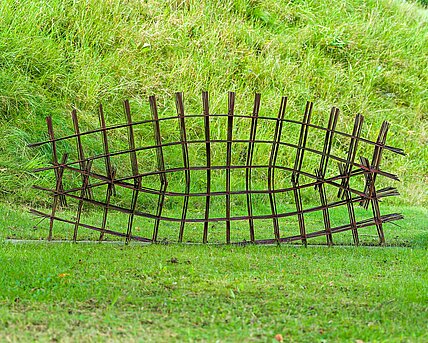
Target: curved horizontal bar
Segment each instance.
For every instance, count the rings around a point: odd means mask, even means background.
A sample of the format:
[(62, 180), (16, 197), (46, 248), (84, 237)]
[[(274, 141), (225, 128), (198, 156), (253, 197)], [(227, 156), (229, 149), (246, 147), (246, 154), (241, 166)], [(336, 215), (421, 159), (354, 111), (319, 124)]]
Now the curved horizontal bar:
[[(102, 232), (117, 236), (126, 238), (128, 234), (117, 232), (112, 230), (104, 229), (92, 225), (81, 223), (77, 223), (78, 226), (90, 229), (95, 231)], [(57, 220), (61, 222), (70, 223), (68, 224), (76, 225), (76, 222), (55, 216), (50, 215), (34, 209), (30, 209), (30, 213), (31, 213), (37, 216), (45, 218), (49, 218)], [(147, 238), (142, 237), (133, 235), (131, 235), (131, 239), (144, 242), (152, 242), (152, 240)]]
[[(175, 146), (182, 145), (182, 142), (170, 142), (159, 145), (154, 145), (132, 149), (128, 149), (108, 154), (102, 154), (96, 155), (90, 158), (91, 160), (104, 159), (108, 156), (110, 157), (127, 154), (133, 152), (155, 149), (160, 147)], [(367, 166), (355, 162), (351, 164), (354, 167), (359, 168), (367, 172), (374, 173), (387, 177), (394, 180), (399, 181), (398, 177), (396, 175), (373, 168), (371, 166)], [(81, 163), (82, 159), (77, 161), (70, 162), (63, 164), (55, 164), (51, 166), (34, 169), (33, 172), (38, 172), (57, 169)], [(219, 140), (191, 140), (187, 141), (188, 145), (195, 144), (218, 143), (227, 143), (230, 141), (218, 139)], [(240, 140), (232, 140), (233, 143), (248, 143), (252, 142), (255, 143), (272, 144), (274, 141), (264, 140), (246, 140), (244, 139)], [(322, 156), (327, 156), (327, 153), (310, 148), (305, 148), (305, 150)], [(328, 157), (336, 161), (344, 163), (349, 162), (345, 159), (331, 154)], [(280, 145), (286, 146), (297, 149), (299, 147), (294, 144), (283, 142), (277, 142)], [(156, 172), (146, 173), (146, 175), (137, 175), (140, 176), (144, 176), (155, 175), (160, 173), (164, 173), (164, 171), (154, 171)], [(224, 169), (240, 167), (240, 166), (226, 166), (217, 169)], [(184, 169), (177, 168), (172, 171), (184, 171)], [(191, 167), (191, 170), (205, 170), (203, 169), (192, 169), (196, 167)], [(280, 166), (273, 166), (276, 168), (280, 168)], [(205, 166), (200, 168), (206, 168)], [(213, 169), (216, 167), (210, 167)], [(295, 170), (289, 169), (293, 171)]]
[[(134, 190), (135, 186), (131, 184), (122, 181), (129, 180), (133, 180), (135, 176), (124, 177), (126, 178), (120, 178), (113, 181), (102, 175), (91, 172), (87, 175), (94, 178), (105, 181), (105, 185), (111, 183), (120, 186)], [(301, 174), (308, 177), (316, 180), (316, 182), (309, 184), (308, 187), (316, 185), (320, 183), (324, 183), (332, 185), (341, 189), (345, 189), (344, 185), (334, 182), (334, 181), (343, 179), (347, 176), (341, 175), (335, 176), (331, 178), (327, 179), (320, 179), (315, 175), (305, 172), (301, 172)], [(371, 199), (365, 193), (351, 188), (346, 188), (352, 193), (359, 195), (366, 199)], [(87, 172), (80, 169), (67, 166), (64, 166), (65, 169), (77, 172), (77, 173), (86, 174)], [(275, 168), (292, 172), (294, 170), (286, 167), (276, 166)], [(176, 168), (163, 171), (163, 172), (167, 172), (182, 171), (184, 168)], [(230, 166), (229, 169), (242, 169), (247, 168), (247, 166)], [(191, 170), (206, 170), (208, 167), (191, 167)], [(155, 190), (149, 189), (140, 189), (143, 191), (154, 194)], [(212, 166), (211, 169), (224, 169), (224, 166)], [(264, 165), (262, 166), (252, 166), (252, 168), (268, 168)], [(364, 171), (355, 171), (355, 175), (362, 174)], [(290, 189), (282, 189), (282, 192), (291, 190), (296, 189), (295, 187)], [(205, 193), (195, 193), (201, 196), (208, 195)], [(149, 173), (149, 175), (155, 175), (161, 172), (152, 172), (154, 173)], [(139, 177), (146, 176), (144, 173), (135, 177)], [(259, 191), (260, 193), (264, 193), (264, 191)], [(247, 194), (245, 193), (237, 193), (240, 194)], [(181, 196), (183, 194), (177, 194)], [(277, 190), (281, 191), (281, 189)]]
[[(182, 218), (178, 218), (154, 215), (150, 213), (139, 211), (135, 211), (134, 214), (138, 216), (150, 219), (157, 219), (170, 222), (183, 222)], [(326, 207), (330, 208), (340, 206), (346, 204), (347, 200), (345, 199), (330, 203), (325, 206), (317, 206), (302, 210), (300, 213), (309, 213), (319, 211)], [(260, 215), (252, 216), (253, 220), (260, 219), (285, 218), (286, 217), (297, 215), (297, 210), (292, 212), (285, 212), (274, 215), (270, 214), (266, 215)], [(217, 217), (208, 219), (202, 218), (187, 218), (183, 221), (189, 223), (202, 223), (206, 221), (211, 222), (220, 222), (229, 220), (229, 218), (223, 217)], [(102, 202), (87, 198), (82, 198), (79, 196), (72, 194), (67, 194), (71, 199), (82, 200), (88, 203), (97, 206), (104, 207), (107, 205)], [(115, 210), (123, 213), (130, 214), (132, 210), (119, 206), (109, 204), (109, 209)], [(230, 217), (231, 221), (240, 221), (247, 220), (251, 217), (247, 215), (248, 216), (238, 216)], [(349, 200), (356, 203), (357, 203), (366, 198), (362, 196), (356, 196)], [(39, 188), (41, 190), (56, 193), (55, 191)]]
[[(235, 242), (234, 245), (260, 244), (277, 244), (277, 239), (263, 239), (261, 240), (255, 240), (254, 243), (247, 241)], [(382, 223), (385, 223), (397, 220), (400, 220), (404, 218), (401, 214), (395, 213), (383, 215), (379, 218)], [(369, 226), (373, 226), (377, 224), (374, 219), (370, 217), (370, 219), (363, 220), (356, 223), (355, 222), (357, 229)], [(353, 226), (350, 224), (346, 224), (344, 225), (335, 227), (331, 229), (331, 233), (337, 233), (352, 230)], [(301, 235), (296, 235), (294, 236), (284, 237), (280, 239), (280, 243), (288, 243), (293, 241), (297, 241), (301, 239)], [(326, 235), (326, 231), (324, 230), (308, 233), (307, 233), (306, 237), (309, 238), (324, 236)]]
[[(320, 179), (317, 175), (306, 172), (301, 171), (300, 174), (309, 178), (317, 180), (316, 184), (324, 182), (340, 188), (345, 188), (345, 186), (336, 184), (331, 182), (342, 179), (348, 177), (344, 175), (339, 175), (325, 179)], [(184, 170), (184, 167), (179, 167), (175, 168), (166, 169), (163, 171), (157, 171), (140, 174), (135, 177), (141, 177), (157, 175), (161, 173), (167, 173), (180, 172)], [(246, 169), (250, 167), (246, 166), (210, 166), (211, 170), (240, 169)], [(97, 178), (101, 180), (105, 180), (111, 182), (109, 179), (102, 175), (96, 174), (91, 172), (90, 176)], [(284, 171), (293, 172), (295, 169), (282, 166), (274, 166), (275, 169), (284, 170)], [(119, 178), (114, 181), (116, 182), (121, 182), (134, 179), (134, 176), (126, 176), (128, 177)], [(205, 166), (194, 166), (189, 168), (189, 170), (206, 170), (209, 168)], [(80, 173), (86, 173), (80, 169), (67, 166), (63, 168), (70, 170)], [(363, 174), (367, 171), (363, 170), (357, 170), (352, 172), (351, 176), (354, 176)], [(268, 168), (268, 165), (254, 165), (250, 168), (259, 169), (264, 169)], [(390, 178), (398, 181), (398, 179), (395, 175), (384, 172), (379, 172), (380, 175), (388, 174)], [(353, 189), (349, 188), (351, 192), (359, 195), (363, 195), (366, 193)], [(201, 193), (201, 197), (202, 196), (207, 194)], [(123, 183), (122, 186), (126, 187)]]
[[(234, 195), (259, 194), (273, 194), (284, 193), (292, 191), (295, 189), (302, 189), (314, 187), (325, 182), (338, 181), (348, 177), (345, 175), (340, 175), (329, 178), (291, 187), (281, 188), (269, 190), (246, 190), (230, 191), (229, 194)], [(221, 196), (228, 194), (226, 191), (202, 192), (188, 192), (190, 193), (180, 192), (164, 191), (152, 188), (140, 186), (138, 189), (140, 192), (149, 194), (158, 195), (164, 194), (165, 196), (174, 197), (180, 197), (188, 195), (192, 197)], [(137, 189), (133, 183), (124, 182), (124, 180), (132, 179), (131, 177), (127, 178), (117, 179), (112, 180), (102, 175), (91, 173), (90, 176), (103, 181), (91, 184), (86, 188), (94, 188), (109, 185), (115, 185), (132, 190), (137, 190)], [(66, 190), (58, 191), (54, 189), (47, 188), (36, 185), (31, 186), (39, 190), (49, 192), (55, 195), (68, 195), (68, 194), (81, 191), (83, 187), (77, 187)], [(398, 196), (399, 194), (395, 188), (391, 187), (387, 187), (376, 192), (376, 198), (381, 198), (389, 196)], [(351, 172), (350, 177), (356, 176), (364, 174), (364, 171), (360, 170)], [(84, 173), (86, 172), (76, 168), (66, 167), (66, 168), (80, 173)], [(360, 196), (367, 200), (371, 199), (370, 195), (361, 196), (365, 193), (360, 192)], [(268, 166), (251, 166), (255, 168), (265, 168)], [(249, 168), (245, 166), (240, 166), (230, 169), (245, 168)]]
[[(107, 127), (104, 129), (100, 129), (100, 128), (62, 137), (35, 143), (28, 144), (27, 147), (37, 147), (42, 145), (83, 136), (90, 134), (133, 126), (151, 123), (153, 123), (154, 119), (147, 119), (149, 120), (137, 121), (132, 123), (120, 124)], [(376, 146), (381, 146), (385, 149), (401, 155), (405, 155), (403, 149), (393, 147), (387, 145), (383, 145), (365, 138), (357, 137), (344, 132), (333, 130), (334, 133), (349, 138), (354, 138), (365, 143)], [(264, 120), (277, 121), (300, 125), (305, 125), (301, 122), (296, 120), (282, 118), (272, 117), (258, 116), (258, 119)], [(324, 131), (328, 131), (328, 129), (322, 126), (314, 124), (307, 124), (308, 127), (312, 127)], [(233, 118), (240, 118), (251, 119), (256, 117), (252, 115), (235, 115), (234, 113)], [(185, 118), (198, 118), (202, 119), (205, 117), (201, 114), (196, 115), (186, 115)], [(176, 120), (176, 116), (159, 118), (158, 121)], [(227, 114), (209, 114), (209, 117), (227, 117)]]
[[(71, 224), (75, 224), (75, 222), (62, 218), (56, 216), (52, 217), (51, 215), (33, 209), (29, 209), (31, 213), (40, 217), (47, 218), (51, 218), (63, 222)], [(275, 239), (264, 239), (260, 240), (255, 240), (254, 242), (244, 241), (231, 243), (235, 245), (258, 244), (275, 244), (279, 241)], [(379, 218), (382, 223), (385, 223), (397, 220), (403, 219), (403, 215), (396, 213), (383, 215)], [(357, 222), (355, 227), (360, 228), (376, 225), (375, 220), (372, 218)], [(353, 228), (351, 224), (345, 224), (347, 225), (338, 226), (331, 229), (331, 233), (335, 233), (347, 231)], [(279, 238), (281, 243), (285, 243), (300, 240), (302, 236), (298, 235)], [(312, 232), (307, 234), (307, 238), (312, 238), (326, 235), (325, 229), (320, 231)], [(132, 235), (131, 239), (143, 242), (152, 242), (152, 239)], [(96, 231), (102, 231), (102, 229), (88, 224), (79, 223), (79, 226), (87, 228)], [(105, 233), (125, 238), (126, 234), (110, 230), (105, 230)]]

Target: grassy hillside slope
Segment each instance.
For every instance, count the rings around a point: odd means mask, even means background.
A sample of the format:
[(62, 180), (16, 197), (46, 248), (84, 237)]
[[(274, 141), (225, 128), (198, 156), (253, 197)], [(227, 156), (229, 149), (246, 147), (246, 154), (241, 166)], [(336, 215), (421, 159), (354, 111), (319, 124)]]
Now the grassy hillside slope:
[(386, 119), (393, 123), (387, 144), (405, 148), (407, 157), (386, 158), (383, 169), (399, 174), (403, 182), (398, 187), (403, 195), (400, 201), (412, 204), (428, 204), (428, 57), (428, 12), (419, 5), (390, 0), (370, 1), (259, 1), (255, 0), (219, 1), (164, 1), (109, 0), (25, 1), (4, 0), (0, 5), (0, 196), (23, 203), (43, 199), (28, 189), (37, 177), (30, 172), (32, 168), (49, 160), (49, 150), (28, 150), (25, 144), (46, 138), (44, 117), (52, 114), (58, 134), (71, 132), (70, 108), (78, 108), (83, 127), (90, 128), (97, 125), (97, 106), (100, 101), (104, 104), (109, 123), (124, 121), (121, 101), (128, 97), (137, 116), (148, 115), (147, 95), (156, 94), (163, 113), (174, 113), (173, 92), (184, 91), (187, 110), (201, 113), (200, 94), (203, 89), (210, 92), (213, 112), (226, 112), (227, 91), (236, 91), (238, 112), (249, 113), (254, 92), (262, 92), (262, 111), (268, 115), (276, 115), (280, 95), (287, 95), (290, 100), (288, 116), (298, 118), (307, 100), (315, 101), (314, 121), (325, 123), (330, 107), (334, 105), (343, 110), (338, 128), (350, 131), (355, 113), (361, 113), (366, 117), (364, 135), (374, 139), (382, 121)]

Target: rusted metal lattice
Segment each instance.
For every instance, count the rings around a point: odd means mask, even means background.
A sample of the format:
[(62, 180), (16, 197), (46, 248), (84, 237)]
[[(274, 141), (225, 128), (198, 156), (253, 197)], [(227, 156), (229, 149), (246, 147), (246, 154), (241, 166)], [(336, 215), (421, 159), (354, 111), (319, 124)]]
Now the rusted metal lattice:
[[(389, 124), (383, 121), (376, 142), (361, 137), (363, 118), (360, 114), (356, 116), (352, 133), (347, 133), (336, 130), (339, 114), (338, 108), (332, 108), (327, 127), (311, 123), (312, 103), (308, 102), (301, 121), (285, 119), (287, 98), (283, 96), (277, 117), (259, 116), (260, 94), (255, 95), (253, 111), (251, 115), (238, 115), (234, 113), (235, 93), (228, 93), (228, 114), (211, 114), (209, 108), (208, 92), (202, 94), (203, 115), (185, 115), (182, 93), (176, 93), (176, 103), (177, 115), (172, 117), (159, 117), (155, 96), (149, 97), (152, 119), (132, 122), (129, 101), (124, 102), (126, 123), (107, 127), (102, 106), (99, 107), (100, 128), (80, 133), (76, 110), (72, 112), (74, 134), (59, 138), (55, 137), (51, 117), (46, 118), (49, 140), (30, 145), (34, 147), (49, 144), (52, 150), (52, 165), (36, 171), (54, 171), (56, 183), (54, 188), (34, 187), (53, 195), (52, 213), (30, 210), (33, 214), (49, 219), (49, 241), (53, 236), (53, 225), (55, 221), (72, 224), (72, 240), (77, 241), (79, 229), (83, 228), (99, 232), (99, 240), (105, 240), (107, 235), (123, 237), (127, 243), (133, 240), (145, 242), (158, 242), (161, 223), (177, 223), (174, 241), (183, 242), (186, 225), (199, 223), (204, 225), (196, 234), (203, 243), (207, 243), (213, 224), (224, 222), (223, 243), (251, 243), (266, 244), (299, 241), (306, 245), (309, 238), (324, 236), (328, 245), (333, 245), (333, 234), (351, 230), (354, 244), (360, 244), (359, 232), (361, 228), (372, 226), (376, 228), (380, 244), (385, 244), (383, 224), (403, 218), (399, 213), (380, 215), (379, 198), (398, 195), (397, 189), (390, 187), (377, 189), (375, 185), (378, 176), (398, 181), (398, 177), (379, 168), (384, 151), (403, 155), (403, 150), (386, 145), (386, 140)], [(108, 135), (122, 129), (127, 129), (128, 144), (126, 148), (112, 151)], [(83, 206), (100, 207), (103, 212), (99, 219), (99, 225), (86, 224), (81, 221)], [(91, 136), (101, 137), (104, 152), (86, 156), (88, 150), (81, 139)], [(111, 212), (118, 212), (128, 216), (127, 230), (119, 228), (113, 230), (106, 223)], [(179, 139), (165, 143), (161, 131), (161, 123), (178, 123)], [(182, 201), (180, 218), (164, 215), (165, 200), (179, 197)], [(152, 221), (153, 229), (150, 237), (144, 237), (135, 233), (135, 218), (145, 218)], [(181, 146), (181, 166), (170, 168), (165, 153), (165, 148)], [(141, 141), (135, 131), (146, 124), (153, 125), (154, 144), (136, 144)], [(119, 187), (133, 192), (129, 206), (112, 204), (112, 200)], [(190, 138), (186, 125), (191, 118), (200, 118), (203, 128), (197, 139)], [(256, 145), (269, 145), (268, 164), (254, 164)], [(129, 158), (130, 167), (127, 175), (119, 176), (112, 159), (120, 156)], [(76, 217), (68, 219), (59, 216), (57, 208), (66, 206), (68, 200), (76, 201)], [(77, 160), (68, 161), (70, 154), (66, 152), (59, 158), (60, 142), (76, 143), (77, 149)], [(344, 207), (347, 213), (347, 224), (332, 225), (331, 210)], [(266, 206), (270, 213), (259, 215), (254, 213), (254, 200), (255, 196), (266, 196)], [(315, 193), (320, 205), (305, 208), (301, 192), (309, 190)], [(225, 120), (226, 138), (213, 137), (212, 121)], [(191, 166), (188, 149), (197, 144), (204, 147), (197, 154), (204, 163)], [(147, 172), (141, 172), (142, 159), (155, 153), (157, 166)], [(171, 185), (170, 176), (175, 173), (182, 173), (182, 191), (172, 191), (168, 189)], [(214, 197), (224, 197), (223, 216), (216, 216), (211, 212)], [(254, 171), (266, 171), (264, 179), (266, 187), (253, 190)], [(248, 222), (244, 239), (236, 240), (232, 236), (235, 224)], [(286, 149), (286, 154), (295, 156), (293, 166), (280, 165), (278, 158), (280, 149)], [(310, 131), (315, 131), (322, 136), (322, 148), (313, 148), (308, 145)], [(189, 216), (189, 201), (194, 198), (203, 199), (199, 204), (201, 216)], [(265, 127), (271, 123), (273, 134), (272, 140), (257, 139), (258, 129)], [(81, 187), (65, 187), (64, 180), (65, 173), (80, 177)], [(238, 169), (243, 180), (241, 189), (232, 190), (231, 172)], [(308, 215), (319, 212), (320, 219), (315, 230), (309, 230), (305, 221)], [(360, 205), (367, 210), (370, 204), (372, 214), (367, 218), (357, 220), (355, 205)], [(244, 196), (239, 215), (232, 215), (233, 202), (231, 198), (238, 195)], [(304, 169), (304, 159), (309, 153), (319, 166), (311, 172)], [(212, 189), (213, 175), (217, 171), (223, 172), (220, 183), (225, 187), (219, 191)], [(292, 209), (281, 210), (277, 207), (278, 197), (290, 197)], [(140, 200), (149, 195), (157, 197), (156, 206), (141, 208)], [(221, 146), (222, 163), (213, 165), (213, 145)], [(234, 137), (235, 120), (241, 121), (240, 127), (247, 129), (245, 138)], [(142, 183), (147, 177), (159, 177), (160, 188), (147, 187)], [(362, 146), (372, 152), (371, 161), (363, 156), (356, 160), (357, 150)], [(282, 221), (296, 222), (294, 233), (290, 234), (281, 228)], [(342, 149), (343, 157), (333, 151), (337, 141), (347, 141), (347, 147)], [(288, 184), (279, 186), (274, 174), (280, 172), (285, 173)], [(202, 178), (203, 187), (196, 192), (191, 190), (191, 185)], [(241, 146), (239, 163), (233, 163), (234, 149)], [(269, 227), (258, 228), (257, 220), (271, 220)], [(101, 200), (94, 199), (94, 192), (102, 188), (104, 196)], [(192, 174), (202, 170), (203, 177), (194, 178)], [(353, 186), (353, 180), (360, 180), (360, 188)], [(336, 192), (332, 200), (332, 188)], [(222, 127), (216, 122), (217, 129)], [(287, 131), (286, 127), (295, 127)]]

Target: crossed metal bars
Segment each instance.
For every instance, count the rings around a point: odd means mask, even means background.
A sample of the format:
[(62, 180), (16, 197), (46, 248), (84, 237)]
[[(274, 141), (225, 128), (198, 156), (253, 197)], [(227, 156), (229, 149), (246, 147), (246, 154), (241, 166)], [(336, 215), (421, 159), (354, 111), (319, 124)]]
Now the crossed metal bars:
[[(48, 239), (52, 240), (54, 220), (74, 225), (73, 241), (77, 240), (78, 231), (81, 227), (100, 232), (99, 240), (103, 240), (106, 234), (124, 237), (127, 244), (132, 240), (147, 242), (158, 242), (160, 221), (179, 222), (178, 243), (183, 241), (186, 223), (203, 223), (202, 243), (208, 243), (209, 224), (215, 222), (226, 222), (225, 243), (231, 243), (232, 221), (248, 221), (249, 229), (248, 240), (232, 243), (241, 244), (251, 243), (266, 244), (299, 241), (306, 245), (309, 238), (325, 236), (328, 245), (333, 245), (333, 234), (351, 230), (355, 246), (360, 243), (358, 229), (376, 225), (380, 245), (385, 243), (383, 223), (402, 219), (401, 215), (396, 213), (381, 215), (379, 207), (379, 198), (398, 195), (395, 188), (389, 187), (377, 190), (374, 184), (378, 175), (394, 180), (399, 180), (396, 175), (380, 170), (380, 164), (384, 150), (403, 155), (403, 150), (386, 145), (386, 138), (389, 127), (388, 122), (383, 122), (377, 140), (371, 141), (360, 136), (363, 122), (363, 115), (357, 114), (351, 134), (336, 130), (340, 110), (335, 107), (331, 110), (327, 127), (311, 123), (313, 103), (307, 103), (302, 120), (298, 121), (284, 118), (288, 99), (282, 96), (278, 117), (265, 117), (259, 115), (261, 95), (256, 93), (252, 115), (235, 115), (235, 92), (228, 93), (228, 114), (210, 114), (208, 92), (202, 92), (204, 137), (196, 140), (187, 139), (186, 120), (190, 118), (201, 118), (201, 115), (185, 115), (183, 93), (175, 93), (177, 116), (159, 118), (155, 96), (149, 97), (152, 119), (137, 121), (132, 121), (129, 101), (123, 102), (127, 123), (106, 127), (103, 106), (99, 105), (99, 116), (100, 128), (84, 132), (80, 131), (76, 110), (72, 111), (74, 134), (59, 138), (55, 138), (51, 117), (46, 118), (49, 140), (29, 145), (35, 147), (50, 143), (52, 150), (52, 166), (36, 169), (37, 172), (54, 170), (56, 179), (55, 189), (33, 186), (37, 189), (50, 193), (53, 197), (51, 214), (32, 209), (32, 214), (50, 219)], [(84, 202), (104, 209), (100, 227), (83, 223), (80, 220)], [(107, 132), (127, 127), (128, 149), (110, 152)], [(85, 158), (82, 136), (102, 134), (103, 153)], [(163, 143), (160, 127), (160, 121), (178, 120), (180, 141)], [(134, 128), (152, 122), (155, 145), (136, 146)], [(155, 149), (158, 169), (148, 172), (140, 173), (137, 152)], [(127, 233), (107, 229), (107, 218), (110, 211), (117, 211), (128, 215)], [(135, 215), (154, 220), (152, 237), (143, 237), (132, 234)], [(183, 167), (166, 168), (164, 147), (181, 145)], [(181, 218), (162, 216), (166, 196), (183, 198)], [(118, 179), (111, 158), (119, 155), (129, 155), (132, 174)], [(190, 166), (188, 147), (193, 144), (205, 144), (206, 165)], [(211, 139), (210, 118), (227, 118), (227, 139)], [(268, 194), (271, 213), (267, 215), (254, 215), (253, 194)], [(299, 234), (285, 237), (281, 235), (279, 219), (296, 216), (298, 220)], [(273, 238), (255, 239), (255, 220), (272, 219)], [(64, 153), (59, 162), (57, 142), (75, 139), (78, 159), (68, 162), (68, 153)], [(188, 218), (189, 201), (190, 197), (205, 197), (204, 218)], [(349, 218), (349, 224), (332, 227), (330, 216), (330, 209), (346, 205)], [(74, 221), (57, 216), (57, 207), (66, 205), (67, 198), (78, 200), (77, 213)], [(131, 204), (129, 208), (111, 204), (117, 186), (132, 190)], [(253, 165), (255, 144), (271, 144), (268, 165)], [(137, 209), (138, 198), (145, 194), (157, 195), (158, 199), (155, 214)], [(247, 215), (231, 216), (231, 195), (246, 195)], [(206, 171), (206, 192), (190, 192), (192, 171)], [(292, 192), (296, 211), (278, 213), (276, 196)], [(314, 232), (307, 232), (305, 224), (305, 214), (321, 211), (323, 219), (322, 228)], [(252, 173), (253, 169), (267, 169), (267, 190), (252, 190)], [(249, 121), (249, 139), (237, 139), (233, 137), (234, 118), (242, 118)], [(311, 187), (318, 192), (320, 205), (303, 209), (301, 190)], [(284, 124), (300, 125), (298, 145), (281, 140)], [(169, 173), (184, 172), (184, 192), (167, 191)], [(350, 139), (347, 157), (332, 155), (332, 148), (336, 135)], [(295, 149), (294, 167), (278, 165), (277, 158), (280, 147)], [(245, 169), (245, 190), (231, 191), (231, 170)], [(226, 145), (225, 165), (212, 165), (212, 143), (221, 143)], [(307, 147), (309, 129), (324, 132), (323, 151)], [(245, 165), (232, 165), (232, 148), (237, 143), (247, 144)], [(210, 209), (212, 196), (225, 196), (225, 217), (213, 217)], [(272, 140), (257, 139), (257, 129), (260, 125), (260, 121), (276, 123)], [(225, 191), (211, 191), (213, 170), (225, 170)], [(305, 151), (319, 156), (319, 166), (311, 173), (302, 170)], [(275, 188), (275, 170), (288, 171), (291, 175), (291, 187)], [(82, 182), (81, 187), (65, 189), (63, 183), (64, 171), (80, 175)], [(360, 163), (355, 161), (359, 144), (372, 145), (374, 149), (371, 164), (366, 157), (360, 157)], [(358, 203), (366, 209), (371, 203), (373, 217), (357, 221), (354, 206)], [(159, 175), (160, 189), (142, 186), (142, 178), (155, 175)], [(104, 202), (93, 199), (93, 189), (107, 186)], [(364, 178), (364, 189), (360, 190), (350, 187), (350, 179), (359, 176)], [(326, 185), (337, 188), (338, 200), (332, 202), (327, 199)], [(327, 178), (326, 173), (330, 161), (338, 162), (338, 174)], [(105, 168), (104, 173), (92, 171), (92, 165), (95, 160), (103, 161)], [(309, 183), (299, 184), (300, 176), (313, 180)]]

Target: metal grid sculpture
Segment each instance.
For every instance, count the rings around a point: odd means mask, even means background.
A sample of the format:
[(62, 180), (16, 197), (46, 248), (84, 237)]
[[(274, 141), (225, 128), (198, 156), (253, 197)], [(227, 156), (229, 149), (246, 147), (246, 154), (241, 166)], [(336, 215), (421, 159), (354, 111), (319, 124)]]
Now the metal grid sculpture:
[[(327, 245), (333, 245), (333, 234), (350, 230), (357, 246), (360, 242), (358, 229), (375, 225), (380, 245), (385, 243), (383, 224), (403, 218), (400, 214), (381, 215), (379, 207), (380, 198), (399, 195), (395, 188), (389, 187), (377, 190), (375, 184), (378, 176), (398, 180), (397, 176), (379, 169), (384, 150), (403, 155), (403, 150), (386, 145), (386, 140), (389, 124), (383, 121), (376, 142), (360, 137), (364, 116), (357, 114), (351, 134), (335, 130), (340, 110), (333, 107), (326, 127), (311, 123), (312, 103), (308, 101), (302, 120), (298, 121), (284, 118), (288, 98), (282, 97), (277, 117), (259, 116), (260, 94), (255, 95), (252, 115), (238, 115), (234, 114), (235, 94), (231, 91), (228, 96), (228, 114), (211, 114), (209, 108), (208, 92), (202, 92), (204, 137), (196, 140), (187, 139), (186, 122), (189, 118), (201, 118), (201, 115), (185, 115), (182, 93), (176, 93), (177, 116), (159, 118), (155, 96), (149, 97), (152, 119), (132, 122), (129, 101), (124, 102), (126, 123), (107, 127), (102, 106), (99, 107), (100, 128), (80, 133), (76, 110), (72, 112), (74, 134), (59, 138), (55, 137), (51, 117), (46, 118), (49, 140), (29, 145), (33, 147), (49, 144), (52, 150), (52, 165), (35, 171), (55, 170), (56, 184), (53, 189), (36, 186), (34, 188), (50, 193), (53, 197), (52, 213), (43, 213), (37, 210), (30, 210), (34, 215), (49, 219), (49, 241), (53, 236), (53, 225), (56, 220), (71, 224), (74, 228), (72, 237), (73, 241), (77, 240), (79, 227), (99, 232), (99, 241), (105, 239), (105, 235), (112, 235), (124, 238), (126, 243), (132, 240), (144, 242), (158, 242), (160, 222), (174, 222), (178, 224), (177, 242), (182, 242), (186, 223), (203, 223), (203, 231), (199, 233), (203, 243), (207, 243), (211, 222), (225, 222), (225, 243), (240, 243), (272, 244), (284, 242), (301, 241), (305, 246), (309, 238), (325, 236)], [(111, 152), (107, 132), (127, 128), (128, 149)], [(103, 153), (85, 157), (82, 136), (102, 134)], [(147, 123), (152, 123), (155, 145), (137, 146), (134, 128)], [(81, 215), (84, 204), (91, 204), (101, 208), (103, 212), (99, 226), (81, 223)], [(160, 127), (160, 122), (177, 121), (180, 133), (180, 141), (163, 143)], [(183, 199), (181, 219), (162, 215), (165, 197), (178, 197)], [(155, 150), (157, 162), (156, 170), (140, 173), (137, 152)], [(117, 211), (128, 215), (127, 233), (108, 228), (106, 224), (110, 211)], [(167, 168), (164, 153), (166, 146), (181, 146), (183, 166), (176, 168)], [(148, 218), (154, 221), (152, 237), (142, 237), (133, 233), (134, 217)], [(190, 166), (188, 148), (193, 144), (205, 144), (205, 165)], [(129, 156), (132, 174), (118, 178), (111, 158), (120, 155)], [(210, 123), (213, 118), (227, 118), (227, 139), (215, 139), (211, 137)], [(255, 194), (268, 194), (270, 211), (269, 215), (254, 215), (253, 210), (253, 196)], [(132, 190), (131, 205), (127, 207), (112, 205), (111, 200), (119, 186)], [(269, 164), (265, 165), (253, 165), (255, 144), (270, 144)], [(188, 213), (189, 200), (192, 196), (206, 198), (202, 218), (189, 218)], [(76, 140), (78, 159), (70, 162), (65, 152), (59, 160), (58, 142)], [(67, 199), (73, 199), (78, 202), (75, 220), (70, 220), (57, 216), (57, 207), (67, 205)], [(347, 224), (333, 227), (330, 218), (330, 210), (341, 206), (347, 209), (349, 220)], [(245, 195), (247, 215), (231, 216), (231, 199), (232, 195)], [(248, 221), (248, 239), (236, 242), (230, 238), (235, 221)], [(192, 171), (206, 171), (206, 192), (191, 192)], [(157, 195), (158, 199), (155, 212), (137, 210), (138, 199), (147, 194)], [(318, 193), (319, 206), (303, 209), (301, 190), (312, 188)], [(256, 239), (256, 223), (258, 219), (272, 220), (272, 236), (264, 239)], [(252, 172), (257, 169), (267, 170), (267, 189), (252, 190)], [(168, 191), (168, 175), (177, 172), (184, 173), (184, 192)], [(285, 236), (281, 234), (279, 219), (297, 217), (298, 225), (295, 235)], [(217, 196), (225, 196), (225, 217), (213, 217), (210, 211), (211, 199)], [(307, 232), (305, 225), (305, 216), (313, 212), (321, 212), (323, 221), (317, 231)], [(231, 191), (231, 171), (235, 169), (245, 170), (245, 189)], [(307, 146), (309, 130), (319, 130), (324, 135), (323, 150), (313, 149)], [(238, 139), (233, 136), (234, 118), (248, 121), (248, 139)], [(333, 142), (337, 136), (351, 140), (346, 155), (341, 157), (332, 153)], [(294, 200), (295, 211), (278, 212), (277, 197), (289, 193)], [(284, 125), (300, 125), (297, 145), (282, 139)], [(277, 160), (280, 147), (291, 149), (295, 156), (293, 166), (278, 165)], [(214, 170), (225, 170), (224, 191), (211, 191), (212, 175)], [(271, 140), (257, 139), (257, 129), (264, 125), (260, 122), (274, 122), (275, 130)], [(213, 143), (225, 145), (224, 165), (213, 165), (211, 155)], [(245, 163), (238, 165), (232, 164), (232, 148), (238, 143), (246, 145)], [(318, 156), (320, 165), (311, 173), (302, 170), (305, 154), (309, 152)], [(81, 178), (81, 187), (66, 190), (63, 183), (64, 171), (77, 175)], [(278, 188), (275, 179), (275, 173), (278, 169), (290, 173), (291, 186)], [(371, 204), (372, 214), (368, 219), (357, 221), (354, 207), (357, 203), (367, 209)], [(358, 145), (373, 146), (373, 155), (370, 160), (362, 156), (357, 163), (356, 157)], [(160, 189), (141, 186), (143, 177), (159, 175)], [(101, 201), (94, 200), (92, 191), (98, 187), (106, 187), (105, 200)], [(350, 181), (357, 177), (364, 179), (364, 188), (359, 190), (351, 187)], [(338, 198), (334, 201), (328, 201), (326, 186), (336, 188)], [(338, 163), (337, 174), (327, 177), (326, 172), (331, 161)], [(103, 170), (93, 170), (93, 161), (103, 161)], [(302, 184), (300, 180), (302, 176), (312, 181)]]

